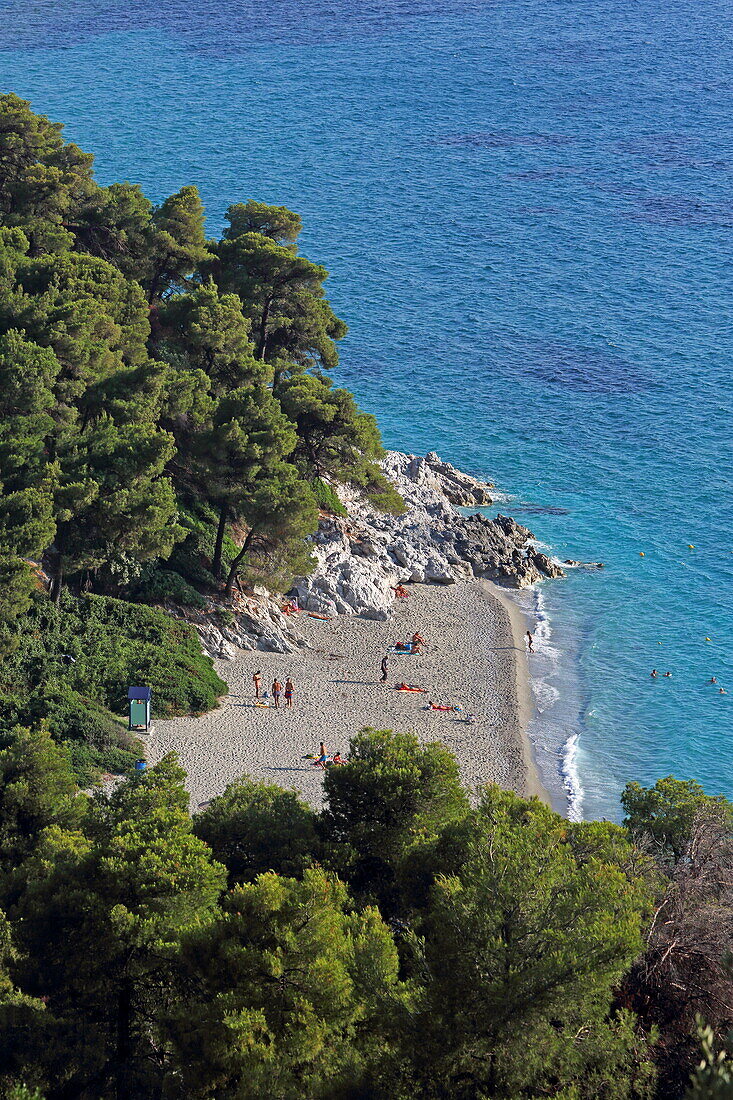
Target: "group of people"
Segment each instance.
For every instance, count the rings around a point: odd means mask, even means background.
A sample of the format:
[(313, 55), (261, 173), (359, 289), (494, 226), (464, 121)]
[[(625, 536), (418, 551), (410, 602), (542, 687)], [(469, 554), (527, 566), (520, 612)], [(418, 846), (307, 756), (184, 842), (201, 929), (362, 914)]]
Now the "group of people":
[(328, 754), (325, 747), (325, 743), (321, 742), (319, 748), (319, 756), (313, 761), (312, 766), (326, 770), (328, 767), (346, 765), (349, 761), (342, 757), (338, 750), (331, 755)]
[[(655, 668), (650, 672), (650, 677), (656, 679), (659, 677), (659, 671)], [(713, 685), (717, 685), (717, 678), (713, 675), (707, 682)], [(669, 670), (663, 674), (665, 678), (671, 678), (672, 674)], [(727, 690), (719, 686), (719, 694), (727, 694)]]
[[(276, 677), (272, 683), (271, 690), (275, 709), (280, 709), (280, 699), (284, 694), (285, 708), (292, 708), (294, 689), (292, 678), (289, 675), (285, 682), (284, 686)], [(256, 700), (267, 700), (268, 694), (266, 690), (262, 691), (262, 673), (258, 671), (253, 674), (253, 680)]]
[[(424, 639), (417, 630), (412, 636), (411, 641), (407, 644), (396, 642), (393, 646), (393, 651), (397, 653), (411, 654), (418, 654), (422, 653), (422, 648), (426, 643)], [(388, 678), (388, 654), (384, 654), (380, 666), (381, 673), (380, 678), (380, 682), (385, 683)]]

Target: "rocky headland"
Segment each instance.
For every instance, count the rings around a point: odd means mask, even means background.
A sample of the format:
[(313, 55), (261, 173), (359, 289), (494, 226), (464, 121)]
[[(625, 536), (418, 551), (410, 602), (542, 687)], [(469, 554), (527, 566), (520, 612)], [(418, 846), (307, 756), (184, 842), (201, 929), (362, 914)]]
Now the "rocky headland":
[[(493, 486), (463, 473), (431, 451), (424, 458), (390, 450), (382, 461), (382, 469), (407, 504), (403, 514), (396, 516), (378, 512), (361, 493), (340, 486), (337, 491), (348, 515), (340, 517), (325, 514), (312, 541), (314, 568), (308, 575), (295, 579), (293, 592), (301, 609), (329, 616), (354, 615), (373, 620), (387, 620), (394, 604), (394, 586), (411, 583), (448, 585), (478, 577), (512, 589), (524, 588), (546, 577), (563, 576), (562, 566), (537, 549), (531, 531), (503, 514), (491, 519), (481, 513), (465, 514), (466, 509), (491, 506)], [(236, 596), (230, 605), (211, 600), (205, 610), (186, 613), (186, 618), (195, 624), (207, 653), (221, 659), (233, 659), (238, 649), (288, 653), (308, 644), (297, 627), (297, 616), (287, 616), (265, 589), (259, 588)]]

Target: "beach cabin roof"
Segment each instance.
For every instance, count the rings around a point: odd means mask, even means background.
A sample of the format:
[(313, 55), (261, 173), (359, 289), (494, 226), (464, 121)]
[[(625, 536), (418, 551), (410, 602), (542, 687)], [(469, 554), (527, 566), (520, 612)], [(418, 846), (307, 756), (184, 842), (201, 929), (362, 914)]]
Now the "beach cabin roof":
[(152, 695), (152, 688), (145, 686), (133, 686), (128, 688), (128, 700), (150, 700)]

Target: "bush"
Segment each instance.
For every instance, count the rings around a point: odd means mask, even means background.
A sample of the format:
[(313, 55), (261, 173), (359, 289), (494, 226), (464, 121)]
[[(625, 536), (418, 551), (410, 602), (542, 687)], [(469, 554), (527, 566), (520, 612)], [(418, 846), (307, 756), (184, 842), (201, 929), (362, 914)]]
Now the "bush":
[(168, 601), (182, 606), (203, 609), (206, 605), (206, 600), (177, 572), (155, 566), (148, 566), (143, 572), (138, 585), (134, 590), (134, 597), (148, 603), (161, 603)]
[(127, 713), (127, 687), (142, 683), (152, 687), (154, 713), (164, 716), (186, 713), (201, 713), (213, 708), (227, 687), (214, 671), (212, 660), (203, 654), (195, 628), (175, 620), (161, 611), (102, 596), (88, 596), (76, 600), (66, 593), (59, 608), (44, 595), (38, 594), (30, 611), (19, 621), (20, 646), (6, 661), (0, 673), (0, 715), (3, 720), (33, 724), (45, 718), (57, 738), (84, 742), (101, 751), (125, 744), (126, 733), (112, 717)]
[(309, 485), (312, 491), (319, 509), (337, 516), (347, 516), (347, 510), (341, 502), (333, 486), (325, 482), (321, 478), (317, 478)]
[(101, 751), (88, 744), (73, 741), (69, 747), (71, 764), (77, 783), (82, 787), (88, 787), (99, 781), (101, 773), (105, 772), (128, 776), (134, 774), (136, 761), (140, 758), (140, 751), (133, 751), (117, 748)]
[(406, 510), (406, 503), (392, 484), (382, 473), (378, 466), (364, 459), (359, 469), (354, 474), (352, 480), (364, 490), (365, 494), (373, 507), (382, 512), (393, 515), (402, 515)]

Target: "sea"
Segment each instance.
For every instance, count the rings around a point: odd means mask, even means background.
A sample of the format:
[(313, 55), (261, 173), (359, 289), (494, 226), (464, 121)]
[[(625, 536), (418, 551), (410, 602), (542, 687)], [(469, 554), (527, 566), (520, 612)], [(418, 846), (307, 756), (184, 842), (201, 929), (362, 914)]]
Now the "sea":
[(99, 181), (134, 180), (156, 201), (192, 182), (202, 191), (211, 235), (221, 231), (226, 206), (250, 198), (288, 206), (303, 215), (302, 251), (329, 268), (329, 299), (349, 326), (336, 376), (379, 421), (386, 445), (420, 454), (430, 450), (499, 486), (498, 510), (513, 515), (561, 560), (604, 561), (603, 570), (574, 569), (519, 596), (536, 627), (537, 654), (529, 659), (539, 711), (531, 731), (543, 780), (558, 807), (574, 818), (621, 818), (619, 795), (628, 780), (649, 784), (668, 774), (699, 780), (709, 792), (733, 796), (733, 445), (733, 6), (716, 0), (605, 0), (229, 0), (155, 0), (0, 0), (0, 90), (15, 92), (65, 127), (66, 137), (94, 153)]

